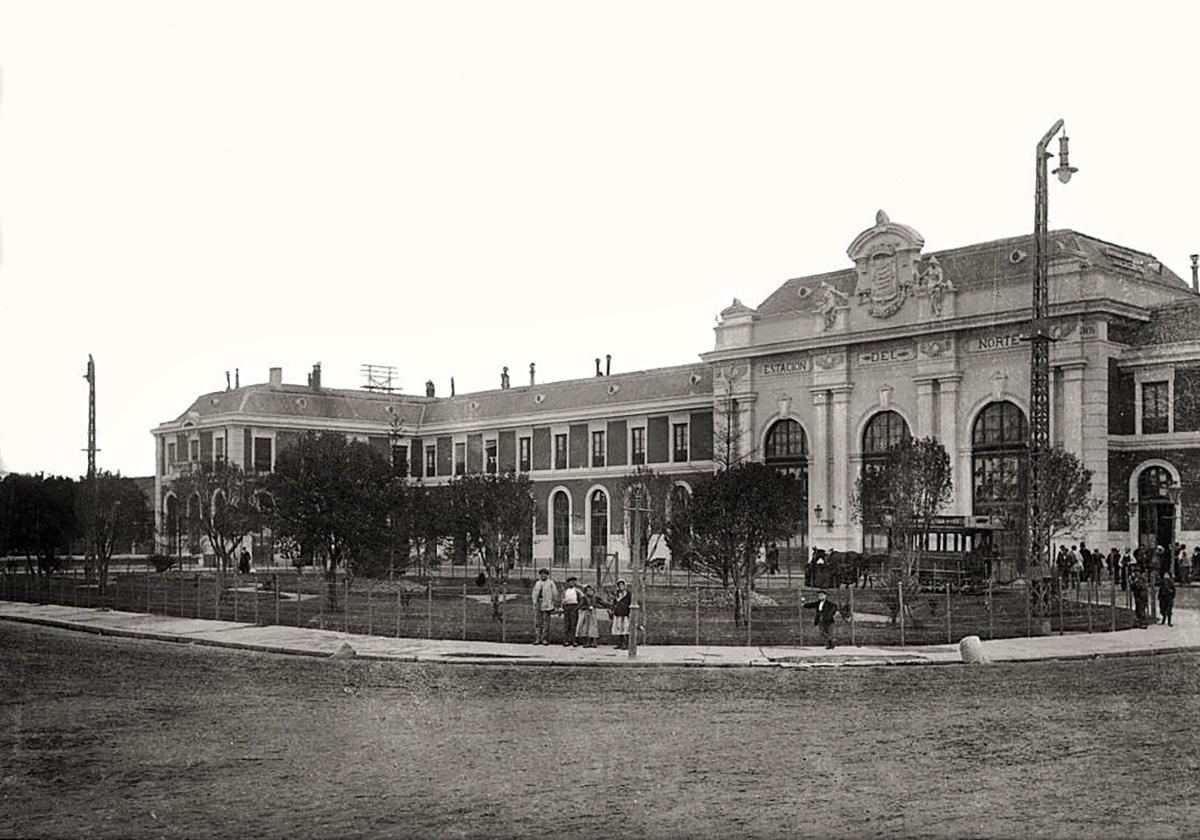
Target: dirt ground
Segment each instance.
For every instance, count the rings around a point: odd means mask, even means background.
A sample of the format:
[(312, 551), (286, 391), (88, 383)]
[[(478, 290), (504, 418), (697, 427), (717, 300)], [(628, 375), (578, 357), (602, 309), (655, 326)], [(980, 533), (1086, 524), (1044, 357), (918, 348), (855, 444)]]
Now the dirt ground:
[(53, 837), (355, 837), (359, 836), (790, 837), (808, 836), (1183, 837), (1199, 835), (1200, 654), (1019, 665), (824, 670), (591, 668), (411, 665), (293, 657), (120, 639), (0, 622), (0, 835)]

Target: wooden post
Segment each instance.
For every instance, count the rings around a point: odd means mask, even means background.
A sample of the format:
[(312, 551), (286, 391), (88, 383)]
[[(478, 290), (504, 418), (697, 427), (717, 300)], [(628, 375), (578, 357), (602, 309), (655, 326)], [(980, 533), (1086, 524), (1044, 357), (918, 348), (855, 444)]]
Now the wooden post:
[[(280, 599), (278, 575), (272, 573), (272, 582), (274, 593), (274, 625), (277, 626), (280, 624)], [(257, 602), (257, 590), (255, 596), (256, 604)]]
[(296, 598), (296, 627), (302, 627), (302, 601), (300, 589), (300, 582), (298, 576), (294, 584), (294, 594)]
[(146, 614), (152, 614), (152, 607), (151, 603), (152, 595), (152, 589), (151, 585), (152, 577), (148, 575), (147, 580), (146, 605)]
[(396, 595), (395, 628), (395, 637), (400, 639), (401, 633), (401, 622), (402, 600), (402, 590), (398, 588)]
[(349, 630), (348, 618), (349, 608), (349, 577), (344, 575), (343, 582), (344, 595), (343, 600), (343, 632), (348, 634)]
[(1032, 582), (1027, 574), (1026, 580), (1024, 597), (1025, 603), (1025, 611), (1027, 630), (1027, 637), (1032, 636), (1031, 606), (1032, 586)]
[(1064, 629), (1064, 609), (1063, 604), (1065, 592), (1065, 587), (1060, 586), (1058, 596), (1059, 618), (1060, 623), (1059, 630), (1059, 636), (1063, 635)]
[(431, 578), (427, 585), (427, 630), (426, 639), (433, 639), (432, 628), (432, 616), (433, 594), (433, 584)]
[(988, 601), (989, 639), (994, 639), (994, 599), (993, 582), (990, 578), (988, 581), (988, 593), (987, 595)]
[(1115, 632), (1116, 628), (1116, 603), (1115, 590), (1116, 582), (1115, 579), (1110, 580), (1110, 630)]
[(1087, 612), (1088, 628), (1089, 633), (1093, 633), (1092, 601), (1091, 593), (1094, 585), (1090, 579), (1087, 586), (1087, 601), (1086, 608)]
[(855, 587), (851, 587), (848, 589), (849, 599), (850, 616), (849, 618), (851, 641), (852, 646), (856, 646), (856, 634), (854, 612), (854, 591)]
[(799, 622), (799, 644), (802, 648), (805, 644), (804, 639), (804, 632), (805, 622), (803, 610), (805, 601), (804, 592), (804, 586), (802, 583), (798, 591), (799, 597), (797, 610)]
[(368, 635), (373, 635), (373, 608), (372, 587), (368, 582), (367, 593), (368, 621)]
[(945, 585), (946, 597), (946, 618), (947, 640), (947, 644), (952, 644), (951, 609), (951, 593), (950, 584), (948, 581)]
[(184, 583), (181, 569), (178, 573), (179, 591), (179, 601), (180, 607), (178, 615), (182, 618), (184, 614)]
[(751, 596), (753, 580), (752, 577), (747, 586), (747, 591), (745, 608), (746, 614), (747, 638), (747, 647), (752, 646), (752, 600)]
[(695, 645), (700, 646), (700, 587), (696, 586), (694, 592), (695, 596), (694, 607), (694, 625)]
[(467, 613), (467, 608), (466, 604), (467, 594), (467, 586), (465, 582), (462, 585), (461, 616), (461, 634), (462, 640), (466, 641)]
[[(503, 609), (501, 611), (501, 620), (502, 642), (506, 642), (506, 621), (507, 611)], [(506, 604), (507, 588), (507, 581), (505, 580), (502, 584), (502, 604)]]
[(905, 625), (903, 587), (903, 582), (899, 580), (898, 585), (898, 597), (900, 637), (900, 645), (905, 647)]
[[(235, 585), (233, 589), (234, 619), (235, 623), (239, 620), (238, 603), (238, 581), (236, 577), (234, 578)], [(255, 607), (257, 610), (257, 594), (256, 592), (255, 601)]]

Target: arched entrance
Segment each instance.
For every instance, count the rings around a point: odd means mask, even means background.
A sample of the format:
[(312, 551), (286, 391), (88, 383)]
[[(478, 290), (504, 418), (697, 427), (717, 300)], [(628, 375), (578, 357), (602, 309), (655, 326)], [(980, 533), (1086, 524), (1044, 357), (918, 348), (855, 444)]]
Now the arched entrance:
[(1151, 548), (1159, 546), (1169, 549), (1175, 541), (1176, 503), (1177, 495), (1173, 477), (1169, 470), (1161, 466), (1149, 466), (1139, 474), (1137, 485), (1138, 521), (1138, 545)]
[(552, 558), (553, 564), (565, 566), (569, 564), (570, 516), (570, 500), (565, 490), (559, 490), (554, 493), (552, 501), (552, 541), (553, 551)]
[[(869, 421), (863, 431), (862, 448), (862, 471), (881, 469), (886, 462), (888, 450), (912, 436), (907, 422), (898, 412), (887, 410), (875, 414)], [(869, 554), (887, 554), (890, 549), (890, 532), (881, 515), (886, 512), (872, 504), (865, 504), (862, 518), (863, 524), (863, 552)]]
[(997, 534), (993, 545), (998, 555), (1024, 559), (1026, 508), (1028, 433), (1027, 421), (1022, 409), (1011, 401), (997, 401), (988, 404), (979, 413), (972, 428), (972, 511), (975, 516), (997, 517), (1009, 526)]
[(600, 489), (596, 489), (590, 496), (590, 545), (592, 566), (596, 568), (603, 568), (608, 550), (608, 501), (606, 493)]
[(767, 433), (765, 444), (765, 462), (779, 472), (790, 475), (796, 479), (796, 493), (797, 529), (781, 546), (777, 546), (768, 552), (768, 565), (774, 572), (781, 566), (789, 570), (794, 566), (798, 569), (803, 568), (807, 561), (808, 539), (808, 470), (807, 437), (803, 428), (796, 420), (782, 419), (773, 423)]
[(166, 497), (165, 506), (165, 548), (167, 555), (178, 556), (180, 549), (180, 533), (179, 508), (178, 499), (173, 495)]

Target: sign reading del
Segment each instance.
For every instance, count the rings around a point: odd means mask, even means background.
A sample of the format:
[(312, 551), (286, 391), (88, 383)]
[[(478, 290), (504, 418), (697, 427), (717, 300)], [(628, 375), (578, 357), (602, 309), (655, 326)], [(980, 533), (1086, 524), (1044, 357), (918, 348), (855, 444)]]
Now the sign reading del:
[(881, 364), (889, 364), (909, 361), (916, 357), (914, 348), (910, 346), (895, 347), (866, 350), (859, 352), (856, 358), (859, 366), (867, 366)]

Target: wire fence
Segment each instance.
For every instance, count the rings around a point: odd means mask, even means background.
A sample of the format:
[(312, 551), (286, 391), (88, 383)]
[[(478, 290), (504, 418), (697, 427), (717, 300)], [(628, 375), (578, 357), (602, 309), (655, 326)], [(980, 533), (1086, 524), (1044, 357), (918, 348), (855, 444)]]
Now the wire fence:
[[(219, 575), (212, 570), (172, 570), (159, 573), (134, 569), (112, 572), (104, 591), (79, 568), (48, 575), (9, 570), (0, 575), (0, 599), (261, 625), (308, 627), (382, 636), (529, 643), (535, 638), (535, 610), (530, 595), (533, 577), (515, 576), (493, 595), (474, 580), (440, 577), (381, 580), (341, 577), (330, 580), (315, 572), (279, 572)], [(1031, 585), (985, 585), (969, 590), (946, 586), (905, 593), (902, 585), (829, 590), (838, 610), (833, 634), (838, 644), (896, 646), (954, 643), (968, 634), (990, 639), (1058, 633), (1107, 632), (1137, 626), (1132, 594), (1113, 581), (1064, 586), (1048, 579)], [(736, 616), (734, 593), (708, 580), (666, 579), (643, 588), (640, 641), (644, 644), (807, 646), (821, 643), (813, 609), (818, 590), (798, 583), (762, 578)], [(551, 617), (551, 641), (563, 642), (569, 634), (560, 608)], [(608, 643), (611, 623), (607, 609), (597, 609), (601, 638)]]

